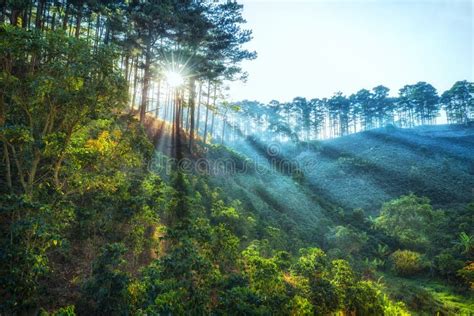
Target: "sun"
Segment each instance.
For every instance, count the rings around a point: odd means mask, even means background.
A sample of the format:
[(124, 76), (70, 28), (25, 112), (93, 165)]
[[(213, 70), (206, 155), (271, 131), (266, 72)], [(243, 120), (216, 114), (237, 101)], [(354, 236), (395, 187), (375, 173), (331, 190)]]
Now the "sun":
[(167, 71), (165, 73), (166, 82), (172, 87), (175, 88), (180, 86), (184, 83), (184, 79), (182, 75), (178, 72), (171, 70)]

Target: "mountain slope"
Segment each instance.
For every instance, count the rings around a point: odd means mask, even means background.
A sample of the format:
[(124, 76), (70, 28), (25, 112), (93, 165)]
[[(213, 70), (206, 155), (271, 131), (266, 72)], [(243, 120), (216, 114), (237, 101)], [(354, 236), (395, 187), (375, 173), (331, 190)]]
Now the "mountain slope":
[[(318, 163), (305, 173), (310, 185), (322, 188), (333, 201), (346, 208), (362, 208), (372, 213), (377, 211), (383, 202), (411, 192), (421, 196), (429, 197), (435, 206), (448, 208), (463, 205), (473, 200), (474, 176), (474, 128), (459, 126), (430, 126), (411, 129), (385, 128), (359, 133), (333, 140), (322, 142), (318, 150), (311, 152), (309, 157)], [(301, 160), (309, 152), (303, 151), (294, 159)]]
[[(289, 250), (297, 249), (301, 240), (324, 246), (326, 234), (337, 225), (346, 225), (341, 220), (341, 210), (350, 215), (354, 209), (361, 208), (369, 215), (377, 215), (383, 203), (409, 193), (430, 198), (434, 207), (448, 209), (460, 209), (473, 200), (474, 176), (474, 128), (467, 126), (429, 126), (407, 129), (388, 127), (354, 134), (336, 139), (309, 143), (270, 143), (249, 138), (233, 144), (232, 148), (237, 153), (232, 159), (245, 167), (237, 171), (210, 176), (211, 182), (222, 189), (229, 200), (238, 199), (243, 203), (243, 207), (269, 225), (260, 232), (262, 238), (267, 238)], [(211, 146), (208, 156), (210, 162), (226, 158), (226, 150), (220, 147)], [(276, 238), (273, 227), (280, 230)]]
[[(315, 143), (294, 145), (290, 144), (272, 143), (260, 151), (255, 149), (255, 145), (250, 146), (248, 141), (235, 144), (234, 149), (260, 163), (274, 159), (266, 154), (265, 150), (273, 146), (278, 146), (279, 154), (302, 170), (305, 181), (301, 185), (308, 188), (321, 199), (329, 203), (346, 209), (361, 208), (371, 213), (377, 212), (383, 202), (411, 192), (430, 198), (435, 206), (444, 207), (456, 207), (472, 201), (474, 184), (474, 128), (466, 126), (426, 126), (410, 129), (401, 129), (392, 127), (382, 128)], [(273, 191), (270, 181), (266, 181), (267, 191)]]

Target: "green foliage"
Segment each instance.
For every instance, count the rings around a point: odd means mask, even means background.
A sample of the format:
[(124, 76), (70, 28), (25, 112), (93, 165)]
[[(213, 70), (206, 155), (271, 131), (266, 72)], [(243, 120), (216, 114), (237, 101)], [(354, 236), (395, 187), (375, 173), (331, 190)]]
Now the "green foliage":
[(434, 263), (435, 267), (439, 274), (449, 279), (456, 276), (457, 271), (463, 267), (463, 261), (455, 258), (451, 253), (446, 251), (434, 257)]
[(293, 268), (296, 273), (304, 276), (310, 278), (316, 275), (321, 275), (325, 273), (325, 270), (328, 266), (328, 260), (325, 253), (321, 249), (317, 248), (309, 248), (305, 249), (300, 249), (300, 256)]
[(458, 243), (457, 244), (461, 246), (462, 246), (463, 250), (462, 253), (465, 254), (470, 254), (474, 252), (474, 236), (472, 235), (470, 236), (465, 233), (466, 232), (461, 232), (459, 235)]
[(30, 32), (17, 28), (2, 26), (0, 45), (1, 57), (7, 67), (2, 67), (0, 87), (5, 92), (2, 96), (2, 124), (0, 128), (0, 138), (6, 145), (4, 151), (15, 165), (19, 177), (12, 178), (12, 170), (7, 170), (7, 183), (19, 184), (20, 192), (31, 195), (36, 187), (53, 186), (59, 191), (66, 186), (62, 173), (63, 163), (67, 159), (73, 141), (73, 133), (96, 118), (113, 116), (113, 110), (120, 109), (126, 101), (125, 83), (115, 65), (117, 54), (112, 48), (105, 47), (92, 51), (86, 41), (72, 38), (61, 32)]
[(70, 306), (63, 307), (50, 313), (46, 312), (48, 311), (42, 310), (40, 311), (39, 316), (74, 316), (76, 315), (75, 310), (75, 306), (73, 305), (68, 305)]
[(68, 205), (62, 203), (62, 207), (54, 208), (49, 205), (31, 201), (27, 196), (5, 195), (0, 198), (1, 237), (0, 242), (1, 247), (0, 258), (0, 278), (2, 285), (0, 292), (4, 299), (0, 308), (5, 311), (16, 313), (28, 308), (34, 307), (38, 300), (40, 292), (40, 280), (50, 272), (48, 253), (60, 247), (63, 242), (62, 234), (72, 221), (73, 215)]
[(459, 276), (467, 283), (470, 288), (470, 289), (474, 289), (474, 263), (472, 262), (469, 263), (457, 272), (458, 276)]
[(439, 219), (442, 214), (433, 210), (427, 198), (421, 198), (411, 194), (389, 202), (384, 204), (380, 214), (375, 221), (375, 227), (382, 230), (389, 236), (396, 238), (400, 243), (406, 247), (417, 248), (425, 248), (429, 245), (432, 232)]
[(313, 306), (309, 300), (305, 298), (298, 295), (295, 295), (288, 305), (289, 315), (295, 316), (300, 315), (314, 315), (314, 310)]
[(356, 278), (349, 263), (347, 261), (340, 259), (331, 261), (331, 283), (336, 287), (339, 292), (339, 295), (342, 301), (344, 301), (347, 289), (355, 283)]
[(102, 252), (94, 263), (91, 278), (84, 283), (83, 291), (83, 302), (78, 305), (78, 309), (80, 313), (100, 315), (128, 315), (128, 300), (129, 302), (128, 287), (130, 278), (122, 269), (125, 262), (123, 257), (127, 249), (120, 243), (109, 244), (103, 247)]
[(423, 260), (422, 255), (416, 252), (408, 250), (397, 250), (391, 255), (391, 259), (393, 263), (393, 267), (394, 271), (398, 274), (407, 276), (416, 274), (423, 270), (425, 266)]
[(355, 312), (356, 315), (384, 315), (383, 303), (381, 300), (381, 294), (379, 290), (374, 286), (372, 282), (368, 281), (361, 281), (348, 288), (346, 298), (347, 310)]
[(252, 245), (242, 252), (243, 262), (243, 269), (244, 275), (248, 278), (251, 289), (261, 296), (270, 298), (279, 295), (283, 295), (284, 291), (284, 286), (281, 273), (278, 269), (278, 266), (272, 258), (265, 258), (260, 255), (258, 248), (254, 245)]
[(347, 256), (358, 253), (367, 242), (368, 238), (365, 232), (358, 231), (352, 227), (336, 226), (326, 237), (328, 241), (332, 248), (337, 248), (343, 251), (345, 254)]

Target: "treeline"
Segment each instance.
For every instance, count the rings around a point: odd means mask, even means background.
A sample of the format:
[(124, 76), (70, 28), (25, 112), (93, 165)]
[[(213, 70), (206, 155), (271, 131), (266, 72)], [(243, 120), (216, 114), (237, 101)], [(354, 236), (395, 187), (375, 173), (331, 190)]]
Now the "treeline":
[[(241, 28), (245, 21), (241, 16), (242, 6), (234, 1), (202, 1), (194, 0), (176, 1), (170, 0), (122, 1), (68, 0), (30, 0), (14, 1), (2, 0), (0, 22), (13, 25), (27, 30), (42, 31), (62, 30), (72, 37), (84, 39), (96, 50), (99, 46), (107, 45), (113, 47), (120, 56), (118, 64), (129, 87), (130, 108), (138, 110), (141, 122), (145, 120), (146, 114), (158, 116), (172, 123), (175, 131), (179, 132), (184, 124), (190, 136), (190, 149), (201, 119), (201, 129), (206, 138), (208, 132), (208, 120), (214, 122), (215, 103), (223, 81), (238, 79), (245, 75), (238, 64), (243, 60), (255, 58), (256, 53), (244, 49), (241, 45), (251, 40), (251, 31)], [(186, 79), (176, 87), (166, 79), (166, 74), (171, 72), (182, 76)]]
[(274, 138), (300, 140), (322, 139), (335, 137), (379, 127), (391, 124), (402, 127), (412, 127), (417, 125), (434, 124), (441, 111), (445, 111), (447, 122), (451, 124), (463, 124), (474, 120), (474, 83), (466, 81), (458, 81), (451, 88), (439, 96), (435, 88), (426, 82), (419, 82), (413, 85), (407, 85), (400, 89), (398, 97), (390, 97), (388, 87), (378, 86), (371, 90), (363, 89), (347, 97), (340, 92), (329, 98), (307, 100), (306, 98), (298, 97), (287, 103), (272, 101), (268, 104), (264, 104), (254, 101), (245, 101), (238, 103), (239, 115), (232, 118), (233, 125), (245, 135), (258, 134), (265, 138)]

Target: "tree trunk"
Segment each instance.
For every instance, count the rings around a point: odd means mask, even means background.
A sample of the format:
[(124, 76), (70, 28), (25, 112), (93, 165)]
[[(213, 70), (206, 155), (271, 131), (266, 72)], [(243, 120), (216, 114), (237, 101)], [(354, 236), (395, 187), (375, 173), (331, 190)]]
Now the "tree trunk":
[(1, 13), (0, 14), (0, 24), (3, 24), (5, 22), (6, 14), (6, 4), (7, 0), (0, 0)]
[(65, 12), (63, 20), (63, 26), (62, 26), (64, 31), (66, 31), (68, 26), (69, 14), (70, 6), (69, 1), (66, 1)]
[(138, 68), (139, 56), (137, 55), (135, 63), (134, 76), (133, 93), (131, 103), (131, 107), (129, 107), (133, 110), (135, 106), (136, 95), (137, 93), (138, 75)]
[(11, 25), (16, 26), (17, 26), (18, 22), (18, 19), (21, 12), (20, 11), (16, 9), (12, 9), (10, 20)]
[[(8, 147), (6, 140), (3, 140), (3, 148), (5, 164), (6, 174), (5, 173), (7, 185), (10, 191), (11, 193), (12, 191), (12, 185), (11, 166), (9, 154)], [(3, 91), (0, 91), (0, 127), (4, 127), (6, 119), (6, 115), (4, 97)]]
[(36, 29), (40, 30), (41, 28), (42, 23), (41, 18), (42, 18), (45, 4), (45, 0), (39, 0), (38, 3), (36, 14), (35, 27)]
[(161, 89), (161, 80), (162, 79), (158, 80), (157, 95), (157, 99), (155, 112), (155, 116), (157, 119), (159, 115), (160, 105)]
[(77, 38), (79, 38), (81, 26), (83, 11), (83, 5), (81, 1), (78, 6), (78, 11), (76, 19), (76, 23), (75, 36)]
[(147, 108), (148, 94), (149, 87), (151, 76), (150, 65), (151, 67), (151, 45), (149, 42), (146, 49), (145, 57), (144, 76), (143, 78), (142, 97), (140, 109), (140, 122), (143, 124), (145, 120), (145, 116)]
[(46, 1), (44, 6), (42, 19), (41, 20), (41, 30), (44, 31), (47, 26), (48, 21), (50, 16), (50, 6), (49, 6), (47, 1)]
[(94, 47), (97, 48), (98, 46), (100, 34), (100, 14), (97, 14), (95, 26), (95, 36)]
[(199, 131), (200, 115), (201, 100), (202, 96), (202, 83), (201, 81), (199, 87), (198, 104), (197, 112), (196, 123), (196, 134), (199, 135)]
[(223, 125), (222, 128), (222, 133), (221, 142), (222, 146), (224, 144), (225, 134), (226, 121), (226, 117), (224, 114), (222, 124)]
[(174, 156), (175, 158), (179, 159), (179, 157), (181, 157), (182, 152), (181, 143), (181, 139), (180, 135), (181, 127), (180, 122), (181, 124), (181, 99), (180, 94), (178, 89), (176, 89), (175, 95), (174, 97), (175, 101), (174, 112), (173, 137), (174, 140), (173, 145), (175, 151)]
[(25, 8), (23, 12), (22, 21), (22, 28), (24, 28), (26, 29), (28, 25), (28, 15), (29, 9), (32, 5), (29, 1), (28, 4)]
[(163, 120), (167, 121), (168, 119), (169, 106), (170, 100), (170, 93), (169, 89), (166, 90), (168, 90), (165, 97), (164, 107), (163, 116)]
[(211, 126), (210, 131), (211, 141), (213, 138), (214, 125), (215, 119), (215, 114), (214, 109), (211, 114), (212, 115), (211, 122)]
[(5, 162), (6, 174), (6, 181), (10, 192), (12, 192), (12, 185), (11, 166), (9, 154), (8, 147), (5, 141), (3, 143), (4, 158)]
[(189, 85), (189, 99), (188, 104), (190, 112), (190, 121), (189, 140), (189, 149), (192, 153), (193, 139), (194, 141), (195, 115), (195, 79), (193, 76), (190, 80)]
[(216, 108), (216, 99), (217, 89), (217, 85), (214, 85), (213, 105), (212, 117), (211, 124), (211, 129), (210, 131), (211, 139), (213, 138), (213, 134), (214, 128), (215, 117), (216, 113), (215, 114)]
[(209, 112), (210, 100), (210, 90), (211, 84), (209, 80), (208, 85), (207, 97), (206, 110), (205, 120), (204, 125), (205, 123), (204, 131), (203, 142), (206, 143), (207, 137), (207, 129), (208, 123), (207, 125)]
[(53, 30), (55, 30), (56, 18), (56, 12), (54, 12), (52, 17), (51, 26), (51, 30), (55, 31)]

